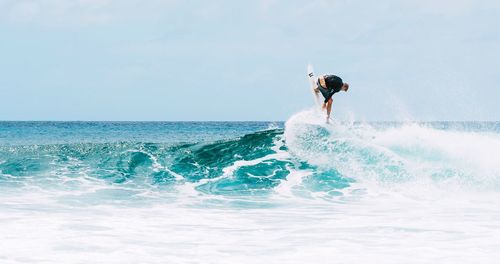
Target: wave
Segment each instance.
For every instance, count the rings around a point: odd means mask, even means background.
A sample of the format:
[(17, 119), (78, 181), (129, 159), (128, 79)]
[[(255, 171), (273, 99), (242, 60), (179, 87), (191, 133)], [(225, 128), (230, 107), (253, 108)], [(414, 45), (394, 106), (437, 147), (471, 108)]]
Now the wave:
[(285, 124), (285, 129), (274, 128), (245, 135), (237, 138), (207, 143), (154, 143), (132, 142), (84, 143), (14, 146), (0, 146), (0, 187), (26, 187), (55, 188), (72, 190), (86, 184), (98, 183), (110, 186), (126, 186), (135, 189), (175, 189), (190, 186), (199, 193), (229, 196), (254, 196), (276, 194), (291, 196), (332, 198), (375, 185), (390, 188), (425, 186), (440, 188), (459, 187), (463, 189), (500, 190), (500, 138), (497, 132), (460, 131), (451, 129), (438, 129), (422, 124), (394, 124), (378, 126), (360, 123), (335, 123), (327, 126), (315, 111), (302, 111), (291, 117)]
[(9, 185), (31, 185), (57, 179), (62, 183), (70, 179), (85, 177), (89, 179), (102, 180), (112, 184), (161, 185), (173, 185), (187, 183), (201, 183), (196, 187), (202, 191), (214, 193), (248, 192), (271, 189), (288, 176), (289, 172), (288, 167), (294, 164), (289, 160), (279, 158), (278, 152), (285, 153), (286, 149), (282, 142), (281, 136), (283, 132), (281, 129), (272, 129), (246, 135), (239, 138), (211, 143), (187, 144), (141, 143), (128, 142), (106, 143), (92, 143), (10, 146), (0, 146), (0, 180), (3, 186)]

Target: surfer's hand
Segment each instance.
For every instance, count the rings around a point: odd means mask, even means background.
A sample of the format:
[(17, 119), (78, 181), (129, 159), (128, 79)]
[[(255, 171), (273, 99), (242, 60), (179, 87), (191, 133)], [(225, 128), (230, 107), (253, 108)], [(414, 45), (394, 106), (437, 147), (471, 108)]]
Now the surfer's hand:
[(327, 103), (323, 103), (322, 108), (323, 109), (325, 109), (327, 105)]

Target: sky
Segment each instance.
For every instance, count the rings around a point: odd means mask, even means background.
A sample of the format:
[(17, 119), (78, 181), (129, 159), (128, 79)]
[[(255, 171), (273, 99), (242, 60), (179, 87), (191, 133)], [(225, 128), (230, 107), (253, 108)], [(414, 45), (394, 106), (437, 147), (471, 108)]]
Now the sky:
[(199, 1), (155, 0), (0, 0), (0, 120), (56, 120), (215, 121), (286, 120), (296, 112), (312, 107), (314, 103), (306, 76), (307, 63), (312, 63), (317, 73), (336, 74), (351, 85), (348, 92), (334, 95), (333, 117), (340, 120), (365, 121), (500, 121), (500, 2), (491, 0), (409, 0), (405, 1), (317, 0), (302, 1), (284, 0)]

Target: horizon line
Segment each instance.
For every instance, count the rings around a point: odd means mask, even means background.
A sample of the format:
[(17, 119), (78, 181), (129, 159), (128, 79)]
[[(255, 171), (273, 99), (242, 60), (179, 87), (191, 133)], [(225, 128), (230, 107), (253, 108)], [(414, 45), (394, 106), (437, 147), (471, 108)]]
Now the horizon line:
[[(65, 122), (117, 122), (130, 123), (135, 122), (137, 123), (142, 122), (146, 123), (159, 122), (172, 123), (176, 122), (195, 123), (203, 123), (230, 122), (238, 123), (247, 122), (265, 122), (269, 123), (276, 122), (286, 122), (286, 120), (0, 120), (0, 122)], [(397, 122), (402, 123), (408, 123), (417, 122), (421, 123), (444, 122), (472, 122), (495, 123), (499, 123), (500, 120), (435, 120), (359, 120), (355, 121), (341, 120), (336, 121), (343, 122), (348, 122), (361, 123), (365, 122), (378, 123)]]

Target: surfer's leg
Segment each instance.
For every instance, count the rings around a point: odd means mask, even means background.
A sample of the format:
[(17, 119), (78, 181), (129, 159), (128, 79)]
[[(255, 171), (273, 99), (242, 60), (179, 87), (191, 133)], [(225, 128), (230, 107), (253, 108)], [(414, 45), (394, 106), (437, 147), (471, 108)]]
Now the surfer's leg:
[(330, 117), (331, 109), (333, 100), (332, 99), (331, 97), (327, 103), (327, 122)]

